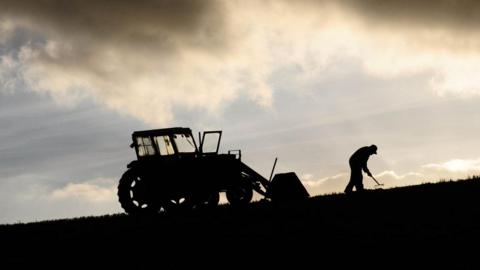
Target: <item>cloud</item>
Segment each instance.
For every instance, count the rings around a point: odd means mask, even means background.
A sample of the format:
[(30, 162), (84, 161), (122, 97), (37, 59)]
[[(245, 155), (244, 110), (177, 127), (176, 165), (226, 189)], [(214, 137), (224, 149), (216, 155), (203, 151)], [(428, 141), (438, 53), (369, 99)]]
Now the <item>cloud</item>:
[(415, 172), (411, 172), (404, 174), (400, 175), (398, 174), (394, 171), (388, 170), (390, 171), (385, 171), (375, 175), (373, 176), (380, 179), (385, 178), (390, 178), (396, 180), (402, 180), (411, 177), (420, 177), (424, 176), (420, 173)]
[(13, 30), (13, 25), (8, 21), (4, 19), (0, 19), (0, 43), (2, 43), (6, 41), (12, 34)]
[(480, 174), (480, 158), (478, 159), (454, 159), (441, 163), (432, 163), (421, 166), (426, 169), (431, 169), (436, 171), (452, 173), (475, 174)]
[(342, 173), (332, 176), (325, 177), (317, 180), (313, 180), (313, 175), (309, 174), (305, 175), (301, 177), (302, 181), (302, 183), (308, 186), (312, 186), (312, 187), (320, 185), (326, 182), (328, 182), (333, 180), (335, 181), (344, 178), (348, 177), (348, 174), (346, 173)]
[(56, 189), (52, 191), (50, 197), (55, 200), (77, 200), (94, 203), (103, 203), (107, 202), (116, 201), (116, 186), (113, 179), (95, 179), (94, 180), (88, 181), (81, 183), (69, 183), (63, 187)]
[(348, 181), (349, 175), (348, 173), (340, 173), (335, 175), (326, 177), (319, 179), (315, 179), (313, 175), (307, 178), (301, 177), (302, 182), (311, 196), (322, 194), (339, 192), (343, 192), (344, 189)]
[(176, 105), (190, 109), (199, 108), (209, 113), (217, 112), (242, 91), (261, 106), (269, 106), (271, 102), (271, 90), (265, 84), (265, 74), (253, 69), (249, 60), (231, 50), (225, 50), (226, 43), (233, 41), (226, 39), (223, 4), (217, 1), (183, 0), (178, 1), (117, 1), (113, 4), (109, 1), (71, 1), (67, 3), (63, 1), (2, 1), (2, 11), (9, 23), (15, 25), (17, 30), (26, 29), (33, 32), (36, 39), (25, 42), (17, 56), (25, 79), (31, 88), (51, 94), (60, 103), (72, 104), (83, 98), (92, 98), (112, 109), (133, 115), (152, 125), (165, 124), (173, 120), (172, 110)]
[(15, 75), (15, 71), (18, 67), (18, 63), (8, 55), (4, 55), (0, 56), (0, 91), (4, 92), (4, 93), (8, 92), (12, 93), (11, 92), (15, 90), (15, 85), (18, 78)]
[(417, 1), (387, 0), (369, 0), (363, 1), (349, 0), (337, 1), (342, 5), (368, 20), (378, 21), (386, 24), (391, 27), (395, 25), (403, 27), (422, 26), (430, 28), (448, 28), (454, 30), (471, 30), (475, 31), (480, 24), (480, 20), (477, 15), (480, 10), (480, 2), (473, 0), (461, 0), (457, 1), (445, 0), (423, 0)]
[[(402, 174), (399, 174), (391, 170), (387, 170), (389, 171), (384, 171), (378, 174), (375, 174), (374, 177), (381, 183), (388, 187), (404, 186), (409, 185), (438, 180), (435, 178), (433, 179), (428, 176), (418, 172), (410, 172)], [(373, 184), (373, 180), (371, 183)], [(371, 180), (366, 180), (369, 181)]]
[(244, 96), (256, 105), (266, 109), (274, 105), (274, 75), (283, 70), (296, 70), (286, 75), (297, 87), (291, 91), (300, 91), (304, 85), (324, 79), (325, 69), (335, 69), (340, 76), (343, 71), (342, 61), (359, 62), (365, 73), (380, 79), (420, 74), (430, 77), (430, 87), (439, 95), (458, 95), (467, 97), (480, 94), (479, 82), (474, 78), (480, 78), (480, 53), (476, 50), (480, 42), (475, 30), (479, 20), (474, 14), (478, 7), (475, 1), (461, 1), (455, 4), (451, 1), (418, 1), (412, 4), (401, 1), (324, 1), (222, 1), (218, 0), (142, 1), (24, 1), (2, 0), (0, 14), (3, 19), (3, 32), (26, 31), (31, 38), (20, 44), (12, 51), (1, 53), (11, 58), (2, 61), (1, 78), (2, 85), (15, 85), (12, 81), (23, 79), (32, 89), (50, 94), (59, 104), (75, 104), (79, 100), (90, 98), (118, 112), (134, 116), (153, 126), (166, 125), (175, 120), (174, 109), (195, 110), (207, 115), (216, 115), (240, 96)]

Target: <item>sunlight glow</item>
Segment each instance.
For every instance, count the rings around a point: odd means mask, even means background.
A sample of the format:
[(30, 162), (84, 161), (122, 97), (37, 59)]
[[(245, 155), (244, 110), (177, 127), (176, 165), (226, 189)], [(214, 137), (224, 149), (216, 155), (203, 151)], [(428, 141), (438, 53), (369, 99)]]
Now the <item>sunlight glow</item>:
[(480, 172), (480, 159), (455, 159), (439, 164), (433, 164), (435, 163), (425, 165), (422, 167), (426, 168), (438, 170), (445, 170), (451, 172), (472, 173), (472, 174)]

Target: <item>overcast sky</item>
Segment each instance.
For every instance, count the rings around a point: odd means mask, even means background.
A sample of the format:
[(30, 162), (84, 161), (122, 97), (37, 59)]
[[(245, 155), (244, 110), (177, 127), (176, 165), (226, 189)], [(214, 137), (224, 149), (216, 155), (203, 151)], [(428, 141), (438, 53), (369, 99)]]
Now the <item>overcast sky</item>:
[[(312, 195), (343, 191), (349, 177), (348, 158), (357, 148), (375, 143), (379, 147), (378, 155), (370, 158), (369, 167), (379, 180), (390, 187), (480, 174), (480, 50), (480, 1), (326, 0), (271, 1), (239, 0), (116, 1), (46, 0), (0, 0), (0, 223), (6, 223), (122, 212), (116, 197), (116, 185), (128, 162), (136, 158), (129, 146), (133, 130), (179, 126), (190, 127), (196, 132), (211, 129), (222, 129), (224, 133), (221, 150), (242, 149), (244, 161), (265, 176), (269, 175), (275, 157), (279, 157), (278, 172), (295, 171)], [(373, 188), (373, 181), (364, 178), (367, 188)]]

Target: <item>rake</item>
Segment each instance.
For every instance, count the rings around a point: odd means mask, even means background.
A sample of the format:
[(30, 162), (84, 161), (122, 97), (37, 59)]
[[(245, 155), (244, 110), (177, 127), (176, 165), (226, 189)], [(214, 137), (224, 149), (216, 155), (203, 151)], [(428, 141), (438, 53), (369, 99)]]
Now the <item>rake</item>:
[(372, 176), (374, 175), (370, 176), (376, 183), (376, 187), (382, 186), (384, 185), (382, 182), (382, 184), (378, 182), (375, 178), (375, 177)]

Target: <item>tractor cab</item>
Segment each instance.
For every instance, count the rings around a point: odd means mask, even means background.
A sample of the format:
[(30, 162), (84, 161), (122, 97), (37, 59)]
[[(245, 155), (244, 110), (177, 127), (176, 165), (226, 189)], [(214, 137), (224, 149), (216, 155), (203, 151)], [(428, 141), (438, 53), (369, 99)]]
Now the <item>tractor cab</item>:
[(184, 156), (214, 155), (218, 154), (221, 136), (221, 131), (207, 131), (203, 133), (203, 136), (199, 136), (200, 140), (200, 144), (198, 148), (193, 136), (190, 128), (169, 128), (167, 129), (161, 129), (141, 131), (137, 131), (132, 134), (132, 138), (133, 142), (130, 146), (135, 149), (137, 157), (140, 160), (151, 157), (161, 157)]

